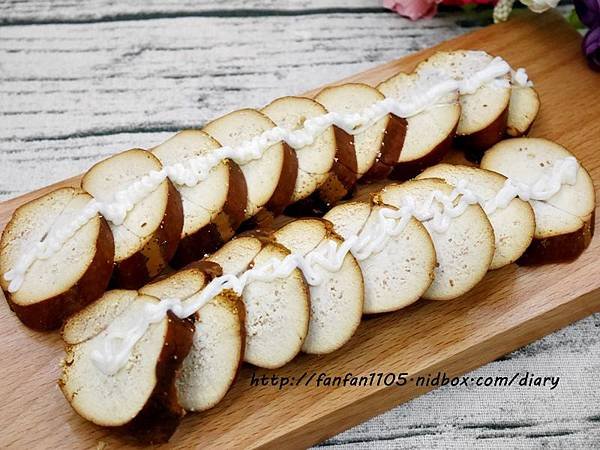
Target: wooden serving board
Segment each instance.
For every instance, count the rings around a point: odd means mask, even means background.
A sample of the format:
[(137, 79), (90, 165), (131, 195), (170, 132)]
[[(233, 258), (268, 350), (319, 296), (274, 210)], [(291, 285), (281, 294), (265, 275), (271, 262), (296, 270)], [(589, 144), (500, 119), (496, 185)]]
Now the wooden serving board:
[[(364, 320), (353, 339), (340, 351), (322, 357), (301, 355), (282, 369), (275, 371), (256, 370), (257, 375), (276, 375), (298, 378), (321, 372), (334, 376), (408, 372), (410, 378), (444, 371), (449, 375), (462, 374), (600, 309), (600, 239), (596, 238), (582, 256), (573, 263), (530, 268), (513, 265), (487, 274), (483, 282), (462, 298), (449, 302), (419, 302), (405, 310)], [(555, 140), (573, 151), (591, 173), (596, 186), (600, 186), (600, 105), (597, 100), (600, 89), (600, 76), (588, 69), (580, 51), (580, 37), (558, 14), (548, 13), (538, 16), (522, 12), (505, 24), (495, 25), (346, 79), (374, 84), (399, 71), (410, 70), (421, 60), (435, 51), (464, 48), (485, 50), (503, 57), (514, 67), (526, 67), (542, 99), (542, 110), (531, 134)], [(250, 387), (253, 368), (244, 366), (236, 384), (220, 404), (208, 412), (186, 417), (171, 441), (171, 447), (304, 447), (324, 439), (425, 392), (432, 388), (419, 388), (409, 381), (405, 386), (341, 387)], [(63, 353), (59, 333), (40, 333), (24, 328), (4, 302), (0, 306), (2, 362), (0, 392), (0, 447), (37, 448), (90, 448), (106, 443), (111, 448), (132, 445), (125, 437), (87, 422), (73, 412), (57, 387), (58, 365)], [(79, 179), (75, 178), (0, 204), (0, 228), (4, 225), (17, 206), (57, 186), (76, 184)]]

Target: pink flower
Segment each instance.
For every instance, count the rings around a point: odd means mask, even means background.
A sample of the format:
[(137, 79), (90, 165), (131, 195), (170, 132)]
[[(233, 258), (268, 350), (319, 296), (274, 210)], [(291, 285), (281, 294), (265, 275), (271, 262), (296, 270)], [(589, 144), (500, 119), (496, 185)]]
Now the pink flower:
[(454, 6), (464, 6), (469, 4), (488, 5), (493, 5), (498, 2), (496, 1), (498, 0), (444, 0), (441, 2), (445, 5)]
[(384, 7), (412, 20), (416, 20), (422, 18), (429, 18), (434, 16), (437, 11), (437, 5), (443, 1), (441, 0), (383, 0), (383, 5)]
[(416, 20), (422, 18), (429, 18), (434, 16), (437, 11), (437, 5), (441, 4), (453, 6), (464, 6), (469, 4), (490, 5), (496, 4), (498, 0), (383, 0), (383, 5), (384, 7), (412, 20)]

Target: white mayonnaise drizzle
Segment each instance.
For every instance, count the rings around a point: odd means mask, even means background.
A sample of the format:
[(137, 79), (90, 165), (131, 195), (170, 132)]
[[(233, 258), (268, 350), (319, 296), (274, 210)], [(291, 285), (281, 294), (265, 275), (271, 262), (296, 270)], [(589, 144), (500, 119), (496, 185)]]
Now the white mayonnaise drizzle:
[(428, 199), (419, 205), (412, 196), (406, 196), (400, 208), (381, 207), (377, 212), (377, 219), (359, 233), (350, 236), (340, 244), (330, 240), (324, 241), (315, 249), (304, 256), (293, 252), (281, 260), (274, 258), (263, 265), (254, 267), (237, 276), (229, 274), (214, 278), (202, 291), (185, 300), (173, 298), (162, 299), (159, 303), (146, 305), (143, 313), (136, 318), (136, 325), (124, 330), (113, 322), (104, 332), (91, 356), (95, 365), (106, 375), (114, 375), (126, 364), (134, 346), (151, 324), (161, 321), (170, 310), (180, 318), (190, 317), (224, 290), (231, 289), (240, 296), (246, 285), (253, 281), (271, 281), (278, 278), (286, 278), (296, 269), (300, 269), (309, 285), (313, 286), (321, 284), (325, 278), (323, 272), (339, 272), (347, 254), (351, 253), (359, 262), (382, 251), (390, 240), (402, 232), (412, 217), (422, 222), (429, 222), (431, 229), (439, 234), (445, 232), (453, 219), (463, 214), (470, 205), (481, 204), (487, 214), (507, 207), (513, 199), (520, 198), (525, 201), (534, 200), (546, 201), (561, 190), (562, 185), (575, 185), (580, 163), (573, 157), (569, 157), (555, 161), (549, 174), (545, 174), (531, 186), (508, 179), (494, 197), (487, 201), (470, 189), (466, 180), (459, 180), (451, 193), (447, 195), (437, 190), (432, 191)]
[(526, 71), (524, 68), (520, 68), (515, 71), (511, 71), (511, 85), (519, 87), (533, 87), (533, 83), (529, 79)]
[(560, 191), (563, 185), (575, 185), (577, 178), (577, 174), (579, 170), (579, 163), (575, 157), (568, 157), (554, 161), (550, 173), (545, 174), (531, 186), (508, 178), (499, 192), (490, 200), (482, 203), (484, 210), (487, 214), (491, 214), (497, 209), (506, 208), (511, 201), (517, 197), (525, 201), (535, 200), (540, 201), (546, 201), (550, 199)]
[[(207, 155), (198, 156), (176, 164), (166, 166), (159, 171), (152, 171), (122, 190), (116, 193), (111, 201), (103, 202), (94, 199), (84, 208), (79, 216), (61, 230), (51, 230), (42, 241), (24, 246), (21, 256), (15, 266), (4, 274), (4, 278), (9, 281), (8, 292), (16, 292), (22, 284), (27, 271), (35, 261), (49, 258), (61, 248), (82, 227), (98, 213), (116, 226), (123, 223), (127, 215), (140, 201), (153, 192), (168, 178), (177, 184), (191, 187), (206, 179), (211, 171), (224, 160), (230, 159), (241, 165), (261, 158), (264, 152), (273, 145), (283, 141), (296, 150), (312, 144), (318, 136), (334, 125), (351, 134), (359, 134), (389, 113), (405, 119), (436, 105), (445, 103), (444, 98), (456, 91), (462, 94), (472, 94), (485, 84), (501, 87), (508, 87), (501, 83), (503, 76), (511, 72), (511, 67), (501, 57), (495, 57), (488, 65), (464, 79), (457, 80), (447, 76), (438, 83), (425, 90), (415, 91), (408, 101), (402, 101), (392, 98), (387, 98), (373, 104), (361, 112), (345, 114), (332, 112), (306, 120), (301, 128), (293, 131), (277, 126), (246, 142), (235, 148), (222, 147)], [(528, 83), (525, 69), (518, 69), (512, 79), (519, 83)]]

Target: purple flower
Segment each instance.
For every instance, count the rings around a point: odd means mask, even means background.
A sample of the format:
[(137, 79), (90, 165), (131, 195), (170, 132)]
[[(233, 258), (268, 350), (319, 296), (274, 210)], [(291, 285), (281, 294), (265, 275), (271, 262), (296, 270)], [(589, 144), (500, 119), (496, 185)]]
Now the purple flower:
[(589, 66), (593, 69), (600, 72), (600, 26), (589, 30), (585, 36), (582, 45), (583, 51), (588, 61)]
[(600, 26), (600, 0), (575, 0), (574, 3), (577, 14), (584, 25), (589, 28), (592, 29), (596, 28)]
[(589, 29), (583, 40), (582, 45), (583, 52), (587, 59), (590, 67), (596, 71), (600, 71), (600, 0), (574, 0), (575, 9), (578, 16), (582, 23), (589, 28)]

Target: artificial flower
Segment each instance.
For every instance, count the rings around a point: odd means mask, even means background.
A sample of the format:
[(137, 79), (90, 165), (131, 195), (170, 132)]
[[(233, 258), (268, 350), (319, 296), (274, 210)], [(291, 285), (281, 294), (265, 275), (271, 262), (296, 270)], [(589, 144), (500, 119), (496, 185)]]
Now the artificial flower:
[(493, 11), (493, 18), (495, 23), (505, 22), (509, 16), (512, 11), (515, 0), (499, 0), (495, 7)]
[(589, 30), (585, 36), (582, 45), (583, 51), (587, 59), (589, 67), (595, 70), (600, 72), (600, 27), (596, 27), (596, 28)]
[(574, 3), (575, 9), (580, 20), (585, 26), (591, 29), (595, 28), (600, 27), (600, 0), (575, 0)]
[(416, 20), (422, 18), (429, 18), (434, 16), (437, 11), (437, 5), (443, 0), (383, 0), (383, 5), (384, 7), (412, 20)]
[[(493, 16), (495, 23), (506, 21), (512, 11), (515, 0), (498, 0), (494, 9)], [(520, 0), (520, 2), (528, 7), (532, 12), (541, 13), (549, 9), (556, 7), (561, 0)]]
[(520, 2), (527, 6), (530, 10), (536, 13), (541, 13), (553, 8), (557, 6), (560, 0), (520, 0)]
[(442, 4), (450, 6), (464, 6), (473, 4), (478, 5), (492, 5), (496, 4), (498, 0), (442, 0)]
[(493, 5), (499, 0), (383, 0), (383, 5), (384, 7), (412, 20), (416, 20), (422, 18), (428, 18), (432, 17), (436, 14), (438, 5), (441, 4), (452, 6), (481, 5)]

